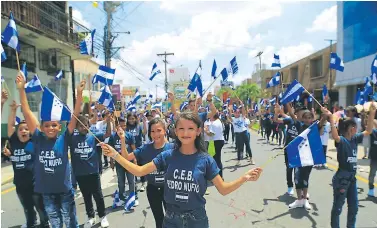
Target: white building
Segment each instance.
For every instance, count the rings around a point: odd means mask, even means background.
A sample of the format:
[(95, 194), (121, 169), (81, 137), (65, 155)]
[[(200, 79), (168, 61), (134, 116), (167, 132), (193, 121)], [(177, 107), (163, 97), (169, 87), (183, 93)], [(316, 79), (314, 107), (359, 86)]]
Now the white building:
[[(365, 78), (371, 75), (371, 64), (377, 52), (377, 4), (375, 1), (369, 2), (343, 2), (341, 1), (337, 3), (337, 53), (344, 63), (344, 72), (336, 71), (336, 80), (334, 86), (339, 87), (339, 105), (343, 106), (352, 105), (358, 88), (362, 89), (364, 88)], [(362, 12), (361, 14), (356, 12)]]
[(179, 67), (175, 68), (170, 68), (168, 71), (168, 79), (169, 83), (182, 82), (188, 82), (190, 79), (189, 71), (187, 67)]

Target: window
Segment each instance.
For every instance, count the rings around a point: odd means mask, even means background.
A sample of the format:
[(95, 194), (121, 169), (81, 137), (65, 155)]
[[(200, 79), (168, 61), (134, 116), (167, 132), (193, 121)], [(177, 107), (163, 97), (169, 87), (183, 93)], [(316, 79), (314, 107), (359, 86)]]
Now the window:
[(55, 82), (55, 80), (53, 79), (48, 83), (47, 87), (61, 100), (66, 104), (67, 102), (67, 96), (68, 92), (72, 92), (71, 91), (67, 91), (67, 85), (66, 81), (62, 80), (58, 81), (60, 82)]
[(319, 77), (323, 75), (323, 70), (322, 57), (321, 57), (314, 59), (310, 60), (310, 67), (311, 73), (310, 71), (311, 78), (314, 78)]
[(27, 94), (27, 98), (30, 108), (31, 111), (34, 112), (39, 112), (39, 105), (40, 107), (42, 93), (40, 92), (36, 93), (29, 93)]
[[(35, 57), (36, 59), (35, 53), (36, 55), (35, 47), (25, 43), (19, 40), (20, 44), (19, 61), (21, 67), (24, 62), (26, 62), (28, 70), (32, 72), (36, 72), (36, 62)], [(7, 60), (2, 63), (2, 66), (13, 69), (18, 69), (17, 62), (16, 54), (15, 50), (9, 47), (5, 44), (3, 43), (2, 45), (6, 54), (7, 58)]]
[(298, 80), (298, 68), (297, 66), (292, 68), (291, 67), (290, 74), (291, 81), (296, 80), (294, 79)]

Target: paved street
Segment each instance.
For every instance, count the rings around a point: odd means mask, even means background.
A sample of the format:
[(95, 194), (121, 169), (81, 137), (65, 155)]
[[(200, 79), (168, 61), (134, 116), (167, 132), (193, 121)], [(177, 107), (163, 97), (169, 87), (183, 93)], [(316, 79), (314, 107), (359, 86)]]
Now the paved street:
[[(245, 184), (237, 191), (227, 196), (221, 196), (214, 187), (209, 187), (210, 195), (206, 196), (207, 200), (206, 207), (211, 227), (329, 227), (330, 214), (332, 203), (332, 188), (330, 184), (334, 171), (327, 169), (313, 169), (310, 179), (310, 201), (313, 208), (310, 212), (302, 208), (289, 210), (287, 205), (296, 199), (286, 194), (284, 156), (279, 156), (266, 166), (262, 175), (258, 182), (250, 182)], [(109, 220), (111, 227), (126, 227), (131, 228), (154, 227), (153, 216), (149, 207), (145, 192), (139, 194), (140, 205), (132, 214), (124, 214), (122, 209), (112, 210), (112, 194), (118, 186), (115, 173), (108, 169), (102, 177), (102, 183)], [(357, 228), (368, 228), (377, 227), (377, 198), (369, 198), (366, 194), (368, 190), (367, 183), (358, 180), (359, 198), (359, 211), (357, 219)], [(1, 227), (18, 227), (25, 222), (21, 206), (14, 191), (2, 193), (1, 207), (3, 211), (2, 216)], [(223, 150), (224, 177), (228, 182), (240, 176), (251, 167), (246, 160), (242, 162), (240, 167), (235, 166), (236, 162), (236, 153), (229, 143)], [(262, 165), (268, 158), (281, 151), (274, 145), (268, 145), (258, 136), (253, 131), (251, 142), (253, 153), (257, 165)], [(78, 196), (76, 203), (78, 212), (78, 218), (81, 225), (86, 221), (86, 215), (82, 197)], [(341, 218), (341, 227), (345, 227), (347, 208), (345, 204)], [(331, 168), (337, 165), (335, 161), (329, 160)]]

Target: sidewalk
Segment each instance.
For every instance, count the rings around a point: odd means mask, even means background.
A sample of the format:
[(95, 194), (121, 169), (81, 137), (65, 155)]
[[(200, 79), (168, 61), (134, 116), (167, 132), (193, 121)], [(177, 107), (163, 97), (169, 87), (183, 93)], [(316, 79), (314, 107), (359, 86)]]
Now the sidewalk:
[(1, 162), (1, 184), (2, 186), (6, 184), (14, 182), (13, 181), (13, 168), (11, 163), (9, 162), (10, 163)]

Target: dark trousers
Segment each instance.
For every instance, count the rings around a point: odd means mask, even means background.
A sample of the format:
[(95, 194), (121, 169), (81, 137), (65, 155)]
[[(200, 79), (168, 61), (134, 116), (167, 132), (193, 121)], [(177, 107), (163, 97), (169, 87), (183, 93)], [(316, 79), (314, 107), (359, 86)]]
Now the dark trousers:
[(267, 141), (269, 141), (269, 138), (271, 134), (272, 130), (272, 128), (268, 126), (269, 127), (265, 127), (265, 137), (267, 137)]
[(232, 143), (234, 143), (235, 137), (234, 129), (233, 124), (230, 124), (231, 131), (232, 135)]
[(27, 226), (28, 228), (32, 228), (37, 227), (36, 221), (37, 223), (36, 211), (35, 213), (34, 206), (37, 211), (40, 219), (40, 227), (49, 227), (48, 220), (48, 216), (46, 211), (45, 210), (43, 202), (43, 198), (41, 194), (35, 193), (34, 192), (34, 186), (16, 186), (16, 191), (21, 204), (24, 210), (24, 213), (26, 218)]
[(295, 173), (295, 179), (296, 189), (304, 189), (308, 188), (309, 184), (309, 178), (312, 168), (312, 166), (307, 166), (303, 167), (299, 167), (294, 169)]
[(224, 124), (225, 128), (224, 126), (224, 138), (227, 143), (229, 139), (230, 129), (230, 124)]
[(224, 140), (217, 140), (215, 141), (214, 142), (215, 149), (215, 153), (214, 157), (213, 157), (216, 162), (218, 167), (220, 170), (219, 176), (223, 177), (223, 167), (221, 159), (221, 151), (224, 145)]
[(285, 158), (286, 170), (286, 174), (287, 186), (289, 187), (293, 187), (293, 180), (292, 175), (293, 177), (293, 168), (290, 168), (289, 165), (288, 161), (288, 157), (286, 149), (285, 148), (285, 152), (284, 154)]
[(327, 145), (322, 145), (325, 159), (326, 161), (327, 157), (326, 159), (327, 150)]
[(94, 218), (95, 216), (95, 212), (93, 206), (92, 199), (92, 195), (96, 203), (97, 207), (98, 214), (100, 218), (105, 216), (105, 209), (104, 198), (102, 192), (101, 185), (100, 176), (97, 172), (96, 174), (92, 174), (80, 176), (77, 176), (77, 180), (81, 191), (83, 195), (86, 211), (88, 218)]
[(102, 151), (101, 147), (97, 147), (97, 150), (98, 154), (97, 152), (98, 157), (99, 169), (99, 174), (102, 174), (103, 170), (102, 163)]
[(276, 141), (278, 141), (278, 131), (275, 126), (274, 128), (273, 126), (272, 131), (272, 136), (271, 140), (273, 141), (275, 137)]
[(374, 160), (370, 159), (370, 166), (369, 179), (368, 177), (369, 181), (369, 189), (374, 189), (374, 184), (373, 186), (375, 175), (376, 177), (377, 167), (377, 160)]
[(163, 227), (164, 213), (164, 208), (166, 211), (166, 203), (164, 199), (164, 189), (163, 187), (159, 187), (149, 184), (148, 184), (146, 189), (147, 191), (147, 196), (153, 215), (155, 220), (156, 228), (161, 228)]
[(347, 217), (347, 228), (355, 228), (356, 221), (356, 217), (358, 210), (358, 198), (357, 185), (356, 178), (354, 178), (354, 174), (344, 176), (341, 173), (337, 172), (334, 176), (332, 180), (333, 188), (333, 193), (334, 199), (332, 208), (331, 213), (331, 228), (340, 228), (339, 222), (339, 218), (342, 211), (342, 208), (347, 197), (348, 212)]
[(116, 168), (117, 176), (118, 180), (119, 196), (120, 200), (126, 201), (125, 200), (125, 195), (124, 197), (125, 187), (125, 180), (127, 175), (127, 179), (129, 187), (129, 193), (134, 192), (135, 192), (135, 198), (138, 199), (136, 186), (135, 182), (135, 178), (133, 174), (129, 172), (120, 165), (117, 162), (115, 166)]
[(250, 143), (248, 140), (247, 132), (245, 129), (245, 131), (238, 133), (236, 133), (236, 137), (237, 155), (237, 159), (240, 160), (242, 159), (243, 151), (244, 146), (246, 146), (246, 151), (250, 158), (252, 157), (251, 149), (250, 144)]

